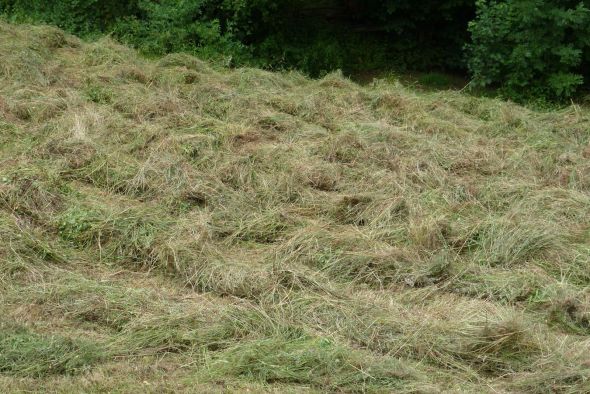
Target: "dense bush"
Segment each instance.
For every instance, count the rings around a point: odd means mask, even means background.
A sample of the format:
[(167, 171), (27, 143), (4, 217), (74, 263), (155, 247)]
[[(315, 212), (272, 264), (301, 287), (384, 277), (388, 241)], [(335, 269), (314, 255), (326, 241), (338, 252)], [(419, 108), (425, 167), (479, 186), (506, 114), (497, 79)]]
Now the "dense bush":
[(293, 8), (280, 7), (286, 14), (280, 18), (281, 23), (256, 46), (258, 57), (275, 61), (279, 58), (285, 65), (294, 65), (313, 74), (320, 74), (325, 70), (333, 69), (335, 65), (347, 72), (362, 71), (387, 68), (421, 70), (439, 69), (454, 70), (463, 68), (462, 46), (467, 38), (467, 25), (474, 15), (473, 0), (436, 1), (413, 2), (408, 0), (332, 1), (331, 7), (319, 6), (313, 2), (302, 2)]
[(475, 0), (424, 0), (419, 2), (411, 0), (371, 0), (366, 2), (371, 10), (373, 18), (379, 21), (388, 34), (388, 40), (393, 41), (394, 54), (402, 53), (406, 59), (407, 67), (415, 69), (427, 69), (436, 64), (439, 68), (454, 69), (462, 69), (464, 65), (464, 57), (461, 49), (469, 39), (467, 29), (468, 23), (475, 17)]
[(139, 0), (136, 8), (136, 12), (119, 19), (113, 26), (113, 33), (123, 41), (139, 49), (146, 54), (159, 55), (172, 52), (191, 52), (207, 57), (224, 57), (228, 59), (236, 58), (241, 64), (251, 59), (250, 50), (233, 35), (235, 30), (228, 17), (221, 19), (223, 9), (215, 6), (218, 1), (196, 0), (179, 1), (175, 0), (163, 0), (159, 1)]
[(0, 12), (7, 14), (17, 21), (32, 22), (42, 22), (56, 25), (78, 35), (90, 35), (107, 31), (119, 18), (136, 12), (138, 0), (123, 1), (115, 0), (55, 0), (51, 1), (43, 0), (0, 0)]
[(477, 18), (470, 25), (469, 30), (472, 36), (472, 43), (468, 46), (469, 64), (475, 83), (481, 86), (490, 86), (499, 87), (507, 96), (515, 98), (544, 97), (561, 99), (572, 96), (590, 75), (590, 11), (586, 5), (578, 0), (505, 0), (503, 1), (478, 1), (477, 6)]
[(250, 63), (269, 68), (298, 68), (314, 76), (337, 68), (350, 72), (368, 69), (398, 68), (417, 69), (455, 69), (463, 67), (461, 49), (467, 37), (467, 24), (474, 12), (473, 0), (427, 1), (418, 3), (407, 0), (371, 1), (350, 0), (298, 1), (278, 0), (134, 0), (120, 3), (114, 0), (57, 0), (49, 3), (39, 0), (0, 0), (0, 10), (19, 21), (38, 21), (52, 23), (77, 34), (91, 35), (97, 32), (112, 32), (115, 36), (149, 54), (160, 54), (177, 51), (195, 52), (210, 57), (222, 57), (235, 63)]

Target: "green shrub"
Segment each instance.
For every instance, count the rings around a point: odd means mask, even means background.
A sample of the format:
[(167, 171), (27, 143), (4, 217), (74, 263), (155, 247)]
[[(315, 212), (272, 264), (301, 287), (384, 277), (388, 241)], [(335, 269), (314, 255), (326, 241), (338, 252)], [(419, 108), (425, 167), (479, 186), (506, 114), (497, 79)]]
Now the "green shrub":
[(572, 96), (584, 82), (584, 78), (590, 76), (589, 60), (590, 52), (590, 11), (588, 5), (576, 0), (519, 0), (485, 1), (477, 2), (477, 17), (470, 25), (469, 30), (472, 35), (472, 43), (468, 46), (469, 66), (476, 85), (483, 86), (499, 87), (504, 94), (512, 98), (523, 99), (534, 97), (543, 97), (551, 99), (564, 99)]
[(125, 42), (134, 46), (146, 54), (159, 55), (175, 52), (182, 52), (197, 53), (207, 58), (222, 57), (233, 61), (246, 62), (249, 58), (249, 49), (233, 36), (233, 29), (229, 20), (218, 13), (219, 1), (197, 0), (190, 0), (179, 2), (175, 0), (164, 0), (157, 2), (146, 0), (139, 0), (138, 5), (139, 13), (121, 18), (114, 26), (114, 34)]
[(0, 12), (10, 15), (13, 20), (24, 22), (42, 22), (56, 25), (66, 30), (79, 35), (90, 35), (106, 31), (121, 17), (138, 12), (138, 0), (123, 1), (113, 0), (60, 0), (56, 1), (36, 0), (0, 0)]

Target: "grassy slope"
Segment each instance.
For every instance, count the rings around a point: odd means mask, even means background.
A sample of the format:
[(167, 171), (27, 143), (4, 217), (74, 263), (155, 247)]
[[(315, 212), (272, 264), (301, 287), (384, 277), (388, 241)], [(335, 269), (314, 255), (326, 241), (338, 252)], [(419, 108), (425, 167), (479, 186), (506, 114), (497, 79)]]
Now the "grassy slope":
[(107, 40), (87, 45), (52, 28), (0, 25), (0, 386), (7, 390), (176, 391), (405, 391), (409, 392), (470, 391), (582, 392), (590, 386), (590, 111), (574, 106), (558, 112), (540, 113), (508, 103), (450, 92), (417, 94), (397, 84), (378, 83), (362, 88), (334, 74), (316, 82), (295, 74), (275, 74), (253, 69), (217, 71), (193, 57), (173, 55), (151, 62)]

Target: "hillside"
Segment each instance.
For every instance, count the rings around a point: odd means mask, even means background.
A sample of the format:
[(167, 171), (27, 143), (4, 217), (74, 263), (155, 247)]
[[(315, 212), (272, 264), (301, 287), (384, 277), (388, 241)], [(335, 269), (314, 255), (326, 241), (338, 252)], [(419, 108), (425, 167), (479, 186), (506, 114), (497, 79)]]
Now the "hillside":
[(275, 74), (254, 69), (219, 70), (184, 54), (149, 61), (108, 39), (86, 44), (51, 27), (0, 25), (0, 385), (5, 391), (110, 392), (263, 392), (587, 392), (590, 385), (590, 110), (574, 105), (560, 111), (538, 112), (510, 103), (454, 92), (416, 92), (397, 83), (378, 82), (362, 87), (334, 73), (315, 81), (294, 73)]

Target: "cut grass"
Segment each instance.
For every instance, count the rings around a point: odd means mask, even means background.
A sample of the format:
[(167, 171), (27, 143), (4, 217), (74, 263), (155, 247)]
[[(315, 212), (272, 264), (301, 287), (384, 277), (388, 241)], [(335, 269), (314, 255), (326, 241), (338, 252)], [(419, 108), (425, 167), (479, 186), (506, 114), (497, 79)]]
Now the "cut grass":
[(104, 356), (98, 344), (79, 341), (58, 337), (46, 337), (35, 334), (24, 328), (0, 327), (0, 373), (18, 376), (27, 376), (40, 378), (47, 375), (61, 375), (78, 373), (90, 367), (97, 362), (101, 360)]
[(410, 90), (397, 81), (378, 81), (362, 87), (336, 73), (314, 81), (295, 73), (271, 73), (255, 69), (219, 70), (192, 56), (177, 54), (150, 61), (108, 39), (86, 44), (51, 27), (0, 24), (0, 171), (0, 384), (6, 391), (107, 392), (225, 391), (318, 392), (585, 392), (590, 384), (590, 110), (576, 105), (543, 113), (498, 100), (468, 96), (455, 91), (431, 92)]

